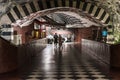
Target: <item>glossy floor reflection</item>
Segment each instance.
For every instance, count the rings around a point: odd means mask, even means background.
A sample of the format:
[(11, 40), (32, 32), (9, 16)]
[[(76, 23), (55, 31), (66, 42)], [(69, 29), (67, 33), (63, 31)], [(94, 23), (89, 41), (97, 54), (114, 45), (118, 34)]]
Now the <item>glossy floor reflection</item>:
[(53, 44), (48, 44), (45, 49), (41, 52), (38, 52), (37, 54), (32, 61), (31, 65), (22, 71), (21, 78), (23, 80), (112, 80), (112, 79), (108, 74), (108, 73), (104, 71), (103, 67), (100, 67), (94, 60), (90, 59), (90, 57), (86, 55), (81, 53), (80, 48), (80, 44), (69, 43), (65, 43), (62, 48), (55, 47)]

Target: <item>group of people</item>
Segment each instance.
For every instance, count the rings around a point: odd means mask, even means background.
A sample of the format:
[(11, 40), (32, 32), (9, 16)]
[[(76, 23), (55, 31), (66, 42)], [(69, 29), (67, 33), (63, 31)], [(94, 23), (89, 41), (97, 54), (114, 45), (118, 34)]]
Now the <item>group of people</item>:
[(64, 40), (60, 34), (58, 36), (57, 33), (55, 33), (54, 38), (54, 43), (57, 48), (57, 44), (59, 44), (59, 48), (61, 48), (62, 44), (64, 41)]

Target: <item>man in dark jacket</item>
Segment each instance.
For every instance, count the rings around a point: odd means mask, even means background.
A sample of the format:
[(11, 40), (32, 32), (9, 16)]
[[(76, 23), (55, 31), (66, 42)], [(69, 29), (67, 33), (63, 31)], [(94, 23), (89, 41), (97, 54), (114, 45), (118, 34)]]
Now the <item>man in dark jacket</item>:
[(57, 33), (55, 33), (54, 38), (54, 44), (57, 46), (58, 41), (58, 37)]

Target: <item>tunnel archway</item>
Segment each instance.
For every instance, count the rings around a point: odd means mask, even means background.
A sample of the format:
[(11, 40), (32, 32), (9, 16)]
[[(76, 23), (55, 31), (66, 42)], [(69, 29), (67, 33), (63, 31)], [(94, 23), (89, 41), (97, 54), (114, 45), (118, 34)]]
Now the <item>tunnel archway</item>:
[[(99, 22), (107, 24), (111, 23), (110, 22), (110, 18), (109, 13), (108, 13), (102, 8), (95, 5), (91, 3), (78, 0), (74, 1), (76, 0), (35, 0), (28, 3), (20, 4), (14, 4), (13, 8), (9, 9), (9, 11), (2, 16), (1, 19), (0, 23), (3, 24), (11, 24), (11, 23), (16, 21), (17, 20), (22, 18), (26, 16), (28, 16), (33, 13), (36, 13), (38, 11), (47, 11), (47, 10), (52, 8), (56, 9), (60, 7), (69, 8), (71, 9), (68, 9), (72, 11), (74, 7), (75, 8), (80, 9), (80, 10), (85, 12), (91, 15), (91, 17), (92, 17), (99, 20)], [(60, 4), (57, 3), (61, 2), (60, 3)], [(48, 12), (49, 14), (49, 11)], [(111, 30), (111, 27), (110, 28)]]
[(14, 22), (19, 19), (24, 18), (22, 17), (28, 16), (32, 13), (34, 13), (40, 11), (49, 9), (54, 8), (62, 7), (67, 8), (65, 7), (75, 8), (79, 9), (89, 14), (93, 17), (97, 19), (103, 23), (108, 24), (109, 24), (110, 18), (109, 13), (107, 13), (104, 9), (89, 2), (82, 1), (78, 0), (74, 1), (76, 0), (63, 0), (65, 1), (61, 0), (35, 0), (27, 3), (21, 4), (14, 4), (14, 7), (10, 7), (12, 8), (6, 13), (2, 16), (1, 20), (1, 24), (3, 23), (5, 18), (9, 20), (5, 23), (10, 23)]
[[(79, 0), (33, 0), (35, 1), (26, 2), (28, 3), (18, 4), (13, 4), (13, 7), (2, 16), (1, 20), (1, 24), (9, 24), (15, 22), (17, 20), (22, 18), (26, 16), (30, 16), (33, 13), (41, 12), (42, 11), (46, 11), (52, 8), (56, 9), (59, 8), (70, 8), (72, 9), (68, 9), (71, 11), (73, 10), (72, 8), (76, 8), (90, 15), (92, 15), (90, 16), (94, 19), (96, 19), (103, 24), (105, 24), (109, 25), (110, 23), (110, 18), (109, 13), (108, 13), (102, 8), (90, 2), (81, 1)], [(111, 31), (112, 28), (111, 27), (107, 27), (109, 28), (108, 31)], [(111, 35), (110, 33), (109, 35)], [(48, 12), (49, 14), (49, 11)]]

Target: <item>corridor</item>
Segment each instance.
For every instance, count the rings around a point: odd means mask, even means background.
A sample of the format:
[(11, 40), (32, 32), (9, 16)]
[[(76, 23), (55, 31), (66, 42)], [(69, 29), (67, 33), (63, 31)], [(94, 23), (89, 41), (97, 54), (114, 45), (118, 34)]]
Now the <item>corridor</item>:
[[(120, 22), (120, 0), (0, 0), (0, 80), (120, 80)], [(55, 47), (52, 43), (54, 40), (54, 34), (56, 33), (62, 36), (64, 43), (61, 50), (59, 47)]]
[[(55, 47), (54, 44), (47, 44), (45, 48), (41, 51), (37, 52), (33, 59), (31, 63), (28, 67), (24, 68), (24, 70), (21, 70), (21, 79), (24, 80), (112, 80), (112, 79), (108, 74), (108, 72), (104, 66), (103, 64), (102, 66), (98, 64), (100, 62), (95, 62), (97, 61), (91, 59), (88, 55), (81, 53), (81, 48), (79, 43), (64, 43), (61, 49)], [(38, 47), (37, 49), (39, 49)]]

